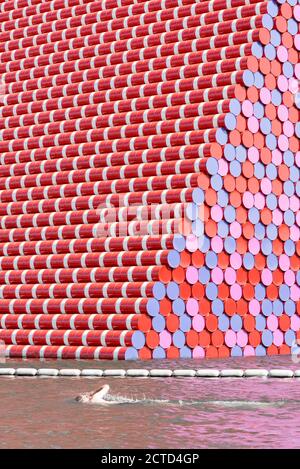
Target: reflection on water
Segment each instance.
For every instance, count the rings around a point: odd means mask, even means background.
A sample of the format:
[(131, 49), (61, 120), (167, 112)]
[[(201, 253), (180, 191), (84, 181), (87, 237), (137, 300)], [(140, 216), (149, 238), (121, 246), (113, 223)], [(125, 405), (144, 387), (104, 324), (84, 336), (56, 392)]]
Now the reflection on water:
[[(0, 377), (0, 396), (1, 400), (0, 421), (1, 431), (0, 448), (219, 448), (244, 448), (248, 447), (269, 448), (294, 448), (300, 446), (300, 379), (212, 379), (190, 378), (181, 379), (117, 378), (7, 378)], [(175, 368), (183, 367), (194, 368), (207, 366), (222, 367), (284, 367), (295, 368), (289, 357), (272, 359), (217, 361), (161, 362), (160, 366)], [(76, 395), (96, 388), (100, 384), (108, 383), (111, 389), (108, 398), (119, 403), (110, 406), (80, 404), (74, 400)], [(125, 367), (141, 367), (141, 363), (100, 363), (96, 365), (102, 368)], [(42, 366), (87, 367), (85, 362), (65, 362), (43, 364)], [(158, 361), (142, 363), (146, 367), (158, 367)], [(21, 366), (25, 363), (8, 362), (6, 366)], [(30, 361), (26, 365), (41, 366), (38, 362)]]

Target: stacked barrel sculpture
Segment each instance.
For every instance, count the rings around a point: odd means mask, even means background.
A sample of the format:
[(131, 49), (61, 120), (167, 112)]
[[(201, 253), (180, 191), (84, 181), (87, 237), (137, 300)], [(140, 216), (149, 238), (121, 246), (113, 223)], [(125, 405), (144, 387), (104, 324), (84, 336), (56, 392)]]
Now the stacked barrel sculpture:
[(299, 265), (300, 188), (299, 115), (300, 0), (95, 0), (8, 0), (0, 2), (0, 340), (4, 341), (7, 357), (107, 359), (195, 358), (289, 354), (300, 338)]

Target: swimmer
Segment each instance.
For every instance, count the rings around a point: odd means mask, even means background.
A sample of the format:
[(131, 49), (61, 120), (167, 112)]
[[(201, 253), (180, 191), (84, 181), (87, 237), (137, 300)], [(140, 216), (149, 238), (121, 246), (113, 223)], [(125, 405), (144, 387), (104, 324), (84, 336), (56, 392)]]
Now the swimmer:
[(105, 400), (105, 396), (108, 394), (110, 387), (106, 384), (95, 390), (96, 391), (87, 392), (79, 395), (74, 399), (77, 401), (82, 403), (99, 404), (117, 404), (120, 402), (116, 401), (111, 401)]

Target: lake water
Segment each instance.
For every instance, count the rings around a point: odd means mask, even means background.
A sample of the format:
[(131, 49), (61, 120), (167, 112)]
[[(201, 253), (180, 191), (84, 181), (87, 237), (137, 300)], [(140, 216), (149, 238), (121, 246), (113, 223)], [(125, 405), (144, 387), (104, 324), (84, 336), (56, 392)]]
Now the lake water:
[[(59, 378), (0, 377), (0, 396), (1, 400), (0, 417), (0, 448), (193, 448), (296, 448), (300, 446), (300, 379), (226, 379), (186, 378), (182, 379), (138, 378)], [(137, 362), (100, 362), (48, 361), (43, 363), (36, 361), (8, 361), (0, 366), (10, 366), (116, 368), (199, 368), (203, 367), (228, 368), (300, 368), (288, 357), (274, 357), (221, 360), (204, 360)], [(73, 398), (78, 394), (92, 389), (107, 382), (111, 388), (110, 395), (119, 401), (118, 405), (103, 406), (77, 403)]]

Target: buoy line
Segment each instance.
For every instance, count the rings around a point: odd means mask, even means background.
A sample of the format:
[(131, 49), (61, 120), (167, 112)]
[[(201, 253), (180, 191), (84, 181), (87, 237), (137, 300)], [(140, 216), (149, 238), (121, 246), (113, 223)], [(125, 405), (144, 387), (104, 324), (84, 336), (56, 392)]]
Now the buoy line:
[(136, 378), (140, 377), (145, 378), (191, 378), (195, 377), (204, 378), (254, 378), (258, 377), (265, 378), (300, 378), (300, 370), (280, 369), (225, 369), (220, 370), (216, 369), (150, 369), (151, 370), (143, 369), (93, 369), (59, 368), (7, 368), (0, 368), (0, 377), (20, 377), (24, 376), (29, 377), (120, 377), (131, 377)]

